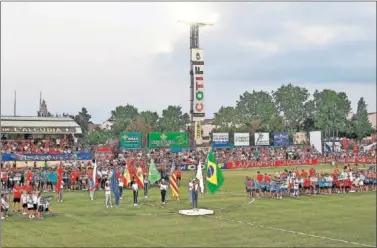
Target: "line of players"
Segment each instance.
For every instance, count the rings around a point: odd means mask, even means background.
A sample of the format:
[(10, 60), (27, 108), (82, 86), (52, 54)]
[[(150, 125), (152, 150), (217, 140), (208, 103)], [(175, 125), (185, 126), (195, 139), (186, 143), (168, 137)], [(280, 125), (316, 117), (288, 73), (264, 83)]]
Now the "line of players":
[(338, 168), (334, 169), (333, 173), (328, 173), (320, 174), (315, 172), (314, 168), (312, 168), (307, 172), (302, 170), (301, 174), (297, 169), (294, 171), (289, 171), (285, 170), (283, 173), (277, 172), (274, 177), (273, 175), (265, 173), (263, 176), (258, 170), (256, 178), (247, 177), (244, 183), (246, 187), (246, 194), (250, 197), (256, 197), (281, 199), (285, 196), (296, 197), (300, 195), (310, 195), (323, 194), (342, 193), (372, 191), (376, 191), (376, 172), (374, 167), (372, 168), (352, 171), (349, 166), (345, 166), (341, 172)]

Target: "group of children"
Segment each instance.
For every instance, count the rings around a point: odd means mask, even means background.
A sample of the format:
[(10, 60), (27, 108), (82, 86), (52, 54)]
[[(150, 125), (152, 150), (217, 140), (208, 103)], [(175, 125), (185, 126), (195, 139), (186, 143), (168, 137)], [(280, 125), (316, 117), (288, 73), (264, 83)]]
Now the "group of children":
[[(28, 215), (29, 219), (43, 219), (44, 213), (49, 213), (54, 216), (53, 211), (49, 207), (49, 202), (53, 197), (44, 197), (41, 192), (25, 189), (26, 186), (22, 187), (16, 184), (13, 189), (13, 208), (12, 213), (22, 213), (22, 215)], [(1, 219), (3, 220), (8, 217), (8, 213), (10, 205), (10, 201), (9, 192), (2, 192), (1, 197)]]
[(246, 188), (246, 193), (249, 197), (281, 199), (286, 196), (293, 197), (298, 197), (301, 195), (314, 195), (321, 194), (344, 193), (355, 192), (376, 191), (376, 171), (375, 166), (360, 169), (356, 166), (347, 165), (341, 170), (337, 167), (334, 168), (333, 173), (317, 173), (313, 167), (308, 171), (303, 170), (300, 172), (297, 167), (295, 170), (289, 171), (286, 168), (283, 173), (277, 172), (273, 175), (265, 173), (263, 176), (258, 170), (256, 177), (247, 177), (244, 183)]

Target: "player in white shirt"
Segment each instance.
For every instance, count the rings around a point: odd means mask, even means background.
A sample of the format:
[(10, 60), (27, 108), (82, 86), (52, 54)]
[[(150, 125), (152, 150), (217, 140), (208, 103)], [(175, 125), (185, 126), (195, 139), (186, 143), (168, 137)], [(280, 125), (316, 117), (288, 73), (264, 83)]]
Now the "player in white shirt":
[(111, 196), (111, 189), (109, 185), (109, 181), (106, 181), (104, 188), (105, 192), (105, 207), (107, 208), (111, 207), (112, 209), (113, 205), (112, 207)]
[(133, 179), (132, 183), (132, 187), (131, 185), (133, 192), (133, 198), (134, 206), (137, 206), (138, 204), (138, 185)]
[(7, 196), (5, 194), (1, 194), (0, 204), (1, 212), (1, 220), (3, 220), (7, 217), (8, 217), (9, 202)]
[(40, 192), (39, 192), (37, 196), (37, 218), (39, 219), (43, 219), (44, 205), (44, 198)]
[(31, 219), (35, 217), (33, 213), (34, 207), (33, 199), (33, 195), (32, 192), (29, 192), (28, 196), (27, 194), (27, 206), (30, 220)]
[(158, 186), (160, 186), (161, 196), (161, 200), (163, 205), (167, 204), (166, 203), (166, 198), (167, 186), (168, 188), (167, 184), (166, 184), (164, 179), (162, 179), (161, 182), (162, 183)]
[(295, 178), (293, 182), (293, 187), (294, 191), (293, 196), (295, 197), (299, 197), (299, 190), (300, 180), (299, 178)]
[(317, 186), (318, 178), (314, 175), (313, 174), (310, 178), (310, 182), (312, 193), (312, 194), (316, 195), (314, 194), (317, 194)]
[(122, 178), (120, 178), (119, 181), (118, 185), (119, 189), (119, 195), (121, 201), (123, 199), (122, 195), (123, 197), (124, 184)]
[(27, 215), (28, 210), (27, 205), (27, 196), (28, 196), (26, 192), (27, 191), (23, 191), (23, 194), (21, 196), (21, 202), (23, 210), (23, 214), (22, 212), (23, 215)]

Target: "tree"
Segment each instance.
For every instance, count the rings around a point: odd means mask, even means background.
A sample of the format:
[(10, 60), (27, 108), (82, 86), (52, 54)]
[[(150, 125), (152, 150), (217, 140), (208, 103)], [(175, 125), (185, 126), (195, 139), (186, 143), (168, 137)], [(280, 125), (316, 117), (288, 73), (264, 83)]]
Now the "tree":
[(276, 115), (277, 113), (275, 105), (274, 105), (272, 96), (268, 92), (262, 91), (254, 91), (250, 94), (247, 90), (242, 96), (241, 94), (239, 101), (237, 101), (236, 111), (239, 115), (241, 124), (248, 126), (254, 121), (259, 121), (262, 125), (267, 123), (270, 119), (272, 115)]
[(216, 127), (216, 131), (221, 132), (231, 132), (235, 130), (237, 126), (238, 118), (238, 116), (235, 108), (233, 107), (226, 107), (222, 106), (218, 112), (214, 114), (214, 119), (213, 123)]
[(358, 139), (361, 140), (366, 137), (370, 135), (373, 131), (373, 128), (368, 118), (367, 106), (363, 97), (361, 97), (358, 102), (357, 107), (357, 112), (354, 117), (354, 121), (355, 133)]
[(307, 114), (306, 112), (307, 110), (305, 103), (307, 102), (310, 95), (306, 88), (302, 88), (298, 86), (294, 86), (291, 83), (287, 85), (283, 85), (275, 91), (272, 92), (273, 97), (275, 102), (278, 113), (283, 113), (286, 124), (289, 130), (294, 131), (292, 130), (298, 131), (303, 123)]
[(185, 115), (183, 114), (180, 106), (171, 106), (171, 105), (162, 111), (162, 115), (159, 120), (159, 127), (161, 131), (167, 132), (171, 132), (173, 131), (178, 132), (186, 129), (185, 124)]
[(276, 115), (271, 115), (270, 119), (264, 124), (263, 129), (264, 131), (273, 132), (281, 132), (285, 130), (284, 118), (282, 116)]
[(87, 134), (88, 132), (88, 126), (90, 122), (91, 116), (88, 112), (86, 108), (84, 106), (79, 113), (74, 117), (75, 122), (81, 127), (83, 134)]
[(147, 123), (153, 130), (154, 131), (159, 131), (158, 123), (159, 119), (159, 114), (158, 116), (157, 112), (147, 111), (142, 111), (139, 116), (143, 118), (144, 118), (145, 123)]
[(131, 132), (140, 132), (142, 136), (142, 145), (144, 148), (147, 144), (147, 141), (148, 133), (154, 131), (152, 128), (152, 127), (142, 115), (138, 115), (133, 122), (127, 127), (126, 131)]
[(313, 95), (315, 108), (314, 112), (315, 114), (314, 118), (315, 122), (315, 127), (319, 129), (324, 131), (324, 135), (328, 137), (335, 136), (335, 133), (345, 131), (347, 124), (347, 117), (351, 109), (349, 100), (346, 94), (342, 92), (338, 93), (333, 90), (326, 89), (320, 92), (316, 90)]
[(109, 140), (113, 137), (112, 136), (111, 132), (106, 131), (102, 131), (94, 130), (94, 131), (89, 134), (88, 134), (87, 138), (90, 145), (95, 145), (104, 144)]
[(132, 123), (136, 118), (138, 115), (138, 109), (136, 108), (132, 105), (127, 104), (126, 106), (118, 106), (111, 112), (111, 116), (110, 121), (114, 121), (114, 125), (112, 126), (112, 130), (114, 134), (114, 135), (119, 136), (120, 133), (126, 131), (129, 126), (133, 124)]

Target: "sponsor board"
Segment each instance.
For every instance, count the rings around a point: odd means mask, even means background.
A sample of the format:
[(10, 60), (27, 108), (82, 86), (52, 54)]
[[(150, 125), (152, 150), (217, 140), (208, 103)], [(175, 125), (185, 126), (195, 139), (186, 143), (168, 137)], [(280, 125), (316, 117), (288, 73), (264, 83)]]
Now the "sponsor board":
[(258, 146), (268, 146), (270, 144), (269, 139), (269, 133), (263, 132), (259, 132), (261, 133), (255, 133), (254, 135), (255, 145)]
[(202, 130), (200, 121), (195, 121), (195, 125), (194, 134), (195, 143), (198, 145), (203, 143), (202, 140)]
[[(34, 162), (35, 162), (37, 168), (44, 167), (45, 165), (45, 161), (37, 161), (29, 162), (26, 164), (25, 162), (27, 161), (16, 161), (16, 168), (34, 167)], [(60, 165), (60, 161), (47, 161), (47, 166), (50, 167), (57, 167)], [(63, 161), (63, 164), (70, 163), (75, 163), (75, 161), (73, 160), (69, 160), (67, 161)], [(90, 162), (92, 161), (90, 160), (84, 160), (80, 161), (82, 162), (86, 165)]]
[(141, 141), (142, 141), (140, 132), (124, 132), (120, 134), (120, 148), (123, 149), (130, 149), (141, 148)]
[[(291, 160), (264, 161), (236, 161), (218, 164), (220, 169), (236, 169), (257, 168), (280, 167), (283, 166), (306, 166), (324, 164), (332, 162), (332, 159), (319, 158), (317, 159), (313, 159)], [(376, 164), (376, 160), (373, 158), (358, 158), (353, 159), (346, 159), (337, 161), (338, 164), (354, 164), (358, 163), (365, 164)], [(197, 168), (197, 166), (192, 164), (181, 164), (175, 166), (179, 167), (183, 171), (195, 171)], [(205, 169), (203, 165), (203, 170)]]
[(159, 148), (166, 147), (164, 148), (181, 147), (188, 147), (188, 134), (185, 132), (152, 132), (154, 133), (149, 133), (148, 138), (148, 144), (150, 148)]
[(76, 128), (68, 127), (1, 127), (1, 133), (17, 133), (36, 134), (59, 134), (76, 133)]
[(227, 147), (229, 147), (229, 134), (227, 133), (213, 133), (212, 136), (212, 146), (216, 148)]
[(273, 140), (274, 146), (286, 146), (290, 145), (288, 133), (286, 132), (274, 132), (273, 135)]
[(297, 132), (294, 137), (294, 144), (306, 144), (308, 143), (307, 136), (305, 132)]
[(191, 73), (192, 77), (192, 89), (193, 93), (192, 97), (193, 103), (193, 107), (192, 112), (194, 121), (200, 121), (204, 120), (205, 114), (205, 102), (204, 104), (205, 97), (204, 88), (205, 90), (204, 77), (204, 63), (203, 50), (194, 48), (195, 49), (191, 49), (191, 63), (192, 69)]
[(234, 133), (234, 146), (250, 146), (250, 134), (248, 133)]
[(92, 154), (90, 153), (78, 153), (56, 154), (15, 154), (3, 153), (2, 156), (2, 161), (57, 161), (78, 160), (91, 160), (92, 158)]
[(321, 131), (313, 131), (309, 133), (310, 145), (314, 147), (319, 153), (321, 153), (323, 152), (322, 147), (322, 135)]

